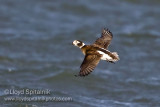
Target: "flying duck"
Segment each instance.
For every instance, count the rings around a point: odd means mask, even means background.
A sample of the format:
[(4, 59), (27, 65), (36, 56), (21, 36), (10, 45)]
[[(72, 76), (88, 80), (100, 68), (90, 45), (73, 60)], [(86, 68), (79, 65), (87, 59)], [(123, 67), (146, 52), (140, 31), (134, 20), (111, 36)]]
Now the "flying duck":
[(119, 60), (120, 59), (117, 53), (118, 52), (111, 52), (108, 50), (108, 46), (109, 46), (113, 37), (112, 32), (111, 33), (109, 29), (104, 28), (103, 30), (102, 28), (102, 32), (101, 37), (96, 40), (93, 44), (89, 45), (85, 45), (82, 41), (78, 40), (75, 40), (71, 43), (75, 46), (80, 48), (82, 52), (85, 56), (85, 57), (80, 67), (80, 71), (78, 75), (74, 75), (77, 76), (85, 76), (91, 73), (98, 64), (100, 60), (107, 60), (105, 61), (113, 63)]

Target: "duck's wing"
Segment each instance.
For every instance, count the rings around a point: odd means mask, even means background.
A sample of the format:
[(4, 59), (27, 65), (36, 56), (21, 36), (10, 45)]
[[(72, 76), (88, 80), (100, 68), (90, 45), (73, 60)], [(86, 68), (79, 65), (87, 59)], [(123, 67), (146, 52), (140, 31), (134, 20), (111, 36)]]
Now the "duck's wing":
[(106, 28), (102, 29), (102, 32), (101, 37), (96, 40), (93, 44), (95, 46), (102, 48), (107, 49), (113, 37), (112, 32), (110, 32), (110, 30)]
[(97, 65), (99, 62), (101, 58), (101, 56), (97, 54), (98, 55), (94, 54), (86, 54), (86, 55), (80, 67), (80, 70), (79, 75), (75, 75), (78, 76), (85, 76), (91, 73)]

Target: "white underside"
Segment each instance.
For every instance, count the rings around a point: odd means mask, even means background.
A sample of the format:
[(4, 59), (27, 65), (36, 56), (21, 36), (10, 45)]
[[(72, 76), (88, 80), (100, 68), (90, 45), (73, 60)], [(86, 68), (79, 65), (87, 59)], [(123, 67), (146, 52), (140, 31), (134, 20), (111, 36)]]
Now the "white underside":
[(101, 51), (96, 51), (100, 54), (104, 56), (101, 57), (101, 60), (112, 60), (112, 56), (111, 58), (108, 54), (105, 54), (105, 53)]

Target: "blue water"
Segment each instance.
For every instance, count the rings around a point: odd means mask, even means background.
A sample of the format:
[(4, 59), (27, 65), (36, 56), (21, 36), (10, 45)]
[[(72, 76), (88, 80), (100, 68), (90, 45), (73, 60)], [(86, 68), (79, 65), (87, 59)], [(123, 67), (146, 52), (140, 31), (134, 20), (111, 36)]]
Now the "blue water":
[[(0, 3), (0, 103), (1, 107), (54, 107), (60, 107), (64, 106), (69, 107), (145, 107), (160, 107), (160, 68), (159, 64), (160, 60), (160, 9), (160, 2), (157, 0), (133, 0), (117, 0), (111, 1), (107, 0), (98, 1), (100, 0), (73, 0), (67, 1), (63, 0), (59, 1), (43, 0), (1, 0)], [(87, 44), (93, 43), (100, 36), (102, 27), (107, 27), (110, 29), (114, 36), (111, 44), (108, 50), (118, 52), (120, 59), (116, 64), (108, 63), (104, 61), (101, 61), (94, 71), (88, 76), (84, 78), (77, 78), (73, 76), (79, 72), (79, 67), (82, 62), (84, 57), (80, 50), (71, 44), (73, 40), (77, 39), (82, 41)], [(7, 89), (13, 89), (17, 90), (24, 89), (50, 89), (52, 94), (48, 97), (72, 97), (72, 101), (64, 102), (58, 102), (54, 101), (46, 102), (35, 101), (31, 102), (5, 101), (4, 98), (13, 96), (14, 97), (18, 95), (6, 95), (3, 91)]]

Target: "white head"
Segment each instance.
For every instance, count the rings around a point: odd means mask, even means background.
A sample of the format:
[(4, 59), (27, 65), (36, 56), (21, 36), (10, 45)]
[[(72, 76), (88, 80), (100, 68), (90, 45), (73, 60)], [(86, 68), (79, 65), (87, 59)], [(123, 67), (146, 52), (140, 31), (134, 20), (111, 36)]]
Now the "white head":
[(81, 48), (85, 45), (84, 43), (78, 40), (74, 40), (72, 43), (73, 45), (78, 47)]

